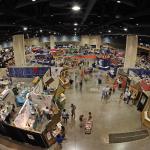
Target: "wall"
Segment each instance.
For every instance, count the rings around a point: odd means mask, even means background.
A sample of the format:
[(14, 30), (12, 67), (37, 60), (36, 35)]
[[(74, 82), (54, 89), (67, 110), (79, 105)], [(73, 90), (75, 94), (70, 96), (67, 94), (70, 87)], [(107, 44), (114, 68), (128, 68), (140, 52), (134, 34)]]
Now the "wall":
[(126, 37), (124, 36), (103, 36), (102, 39), (103, 43), (109, 43), (110, 46), (121, 49), (125, 50), (126, 48)]
[(1, 44), (2, 48), (7, 48), (12, 47), (12, 41), (8, 41), (10, 42), (4, 42)]

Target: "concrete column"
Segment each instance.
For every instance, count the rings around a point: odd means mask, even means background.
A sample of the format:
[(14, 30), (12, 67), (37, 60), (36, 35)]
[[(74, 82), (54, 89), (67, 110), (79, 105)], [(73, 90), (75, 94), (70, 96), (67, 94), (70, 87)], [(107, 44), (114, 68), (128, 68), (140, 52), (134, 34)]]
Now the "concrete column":
[(39, 38), (38, 37), (29, 39), (30, 41), (30, 46), (34, 45), (35, 46), (40, 46)]
[(138, 44), (138, 36), (136, 35), (128, 35), (126, 41), (126, 48), (125, 57), (124, 68), (134, 68), (136, 63), (137, 54)]
[(97, 36), (90, 36), (90, 45), (96, 45), (96, 48), (99, 49), (100, 49), (100, 45), (102, 45), (102, 40), (100, 35), (95, 35)]
[(82, 35), (81, 37), (80, 46), (83, 46), (88, 45), (89, 47), (90, 43), (90, 39), (88, 35)]
[(50, 47), (51, 49), (55, 48), (55, 39), (54, 35), (51, 35), (50, 38)]
[(25, 57), (25, 50), (24, 39), (24, 35), (20, 34), (21, 35), (14, 35), (13, 38), (13, 47), (14, 51), (15, 65), (18, 66), (24, 66), (26, 62)]
[(24, 39), (24, 42), (26, 46), (31, 46), (30, 41), (30, 39)]

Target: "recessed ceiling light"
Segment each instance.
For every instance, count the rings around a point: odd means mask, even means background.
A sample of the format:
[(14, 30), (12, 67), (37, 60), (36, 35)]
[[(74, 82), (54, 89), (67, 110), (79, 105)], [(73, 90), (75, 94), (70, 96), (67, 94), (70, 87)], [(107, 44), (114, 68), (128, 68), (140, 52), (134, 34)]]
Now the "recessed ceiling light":
[(77, 29), (78, 28), (74, 28), (75, 32)]
[(120, 18), (120, 15), (116, 15), (115, 18), (118, 19)]
[(35, 2), (37, 0), (32, 0), (32, 2)]
[(74, 26), (78, 26), (78, 23), (74, 23)]
[(118, 3), (121, 3), (121, 1), (119, 0), (115, 1)]
[(132, 20), (135, 18), (131, 17), (128, 19)]
[(51, 18), (52, 17), (55, 15), (51, 14)]
[(72, 8), (72, 10), (77, 11), (79, 11), (81, 9), (80, 6), (76, 5), (75, 4)]
[(136, 25), (137, 26), (139, 26), (138, 22)]
[(56, 32), (54, 32), (54, 35), (56, 35)]
[(102, 16), (97, 16), (99, 18)]
[(41, 28), (40, 30), (41, 34), (43, 31)]
[(111, 30), (108, 30), (108, 33), (111, 33)]
[(27, 27), (23, 27), (23, 30), (26, 31), (29, 29)]
[(128, 29), (126, 28), (122, 29), (125, 31), (128, 31)]

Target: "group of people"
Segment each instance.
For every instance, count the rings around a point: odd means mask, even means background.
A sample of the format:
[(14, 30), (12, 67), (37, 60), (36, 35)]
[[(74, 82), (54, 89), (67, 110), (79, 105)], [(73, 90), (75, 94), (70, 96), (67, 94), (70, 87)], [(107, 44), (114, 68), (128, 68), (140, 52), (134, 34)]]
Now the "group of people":
[[(62, 119), (64, 124), (67, 124), (69, 117), (69, 113), (65, 110), (67, 109), (63, 109), (62, 113), (61, 116), (62, 114)], [(74, 104), (71, 104), (71, 115), (72, 119), (75, 119), (75, 115), (76, 107)]]
[(92, 114), (90, 111), (88, 114), (88, 118), (86, 119), (83, 114), (79, 116), (80, 126), (81, 128), (85, 125), (86, 121), (91, 121), (92, 122), (93, 121)]
[(103, 86), (101, 99), (102, 101), (103, 99), (106, 100), (109, 98), (110, 98), (110, 97), (112, 93), (112, 88), (109, 86), (105, 86), (104, 88)]

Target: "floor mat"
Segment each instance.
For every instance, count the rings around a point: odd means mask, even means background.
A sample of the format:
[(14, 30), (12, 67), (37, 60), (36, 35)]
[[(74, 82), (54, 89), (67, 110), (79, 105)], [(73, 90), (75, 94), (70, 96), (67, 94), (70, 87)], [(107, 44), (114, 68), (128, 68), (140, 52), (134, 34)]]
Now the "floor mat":
[(142, 131), (131, 132), (125, 133), (113, 134), (109, 134), (109, 143), (120, 143), (133, 141), (143, 139), (149, 136), (149, 134), (147, 130), (140, 130)]

